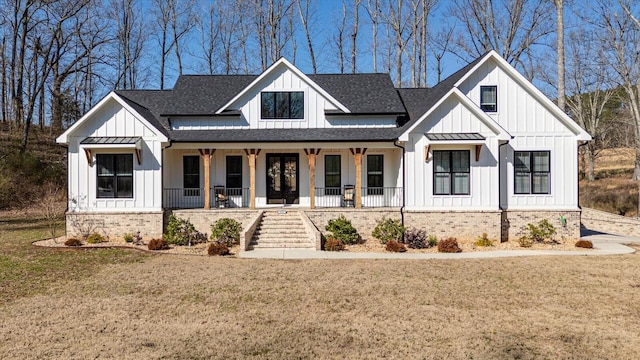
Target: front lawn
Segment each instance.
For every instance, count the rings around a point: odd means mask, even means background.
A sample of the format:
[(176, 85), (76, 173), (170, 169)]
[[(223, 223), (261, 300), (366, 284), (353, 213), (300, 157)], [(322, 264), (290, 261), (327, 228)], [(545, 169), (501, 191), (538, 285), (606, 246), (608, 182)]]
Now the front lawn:
[(0, 285), (0, 354), (9, 358), (209, 358), (232, 359), (259, 358), (279, 359), (296, 358), (469, 358), (480, 359), (529, 358), (631, 358), (640, 352), (640, 255), (543, 257), (463, 260), (340, 260), (285, 261), (170, 255), (155, 256), (132, 251), (112, 250), (60, 250), (32, 247), (29, 241), (47, 234), (31, 221), (0, 224)]

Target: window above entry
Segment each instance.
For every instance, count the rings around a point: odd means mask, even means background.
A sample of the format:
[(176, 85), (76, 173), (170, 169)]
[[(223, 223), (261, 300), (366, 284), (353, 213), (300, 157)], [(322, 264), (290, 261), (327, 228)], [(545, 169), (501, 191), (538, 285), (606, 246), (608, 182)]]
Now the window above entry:
[(297, 92), (261, 92), (261, 119), (304, 119), (304, 92), (301, 91)]
[(480, 89), (481, 94), (480, 95), (480, 105), (482, 110), (486, 112), (497, 112), (497, 86), (481, 86)]

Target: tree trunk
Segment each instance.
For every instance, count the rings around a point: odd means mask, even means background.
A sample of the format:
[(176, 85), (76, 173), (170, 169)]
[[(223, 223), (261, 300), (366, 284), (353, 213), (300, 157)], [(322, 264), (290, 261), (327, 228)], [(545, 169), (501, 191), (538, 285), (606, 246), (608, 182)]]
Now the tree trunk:
[(595, 156), (594, 150), (595, 146), (593, 142), (591, 142), (585, 146), (585, 156), (584, 156), (586, 168), (586, 176), (588, 181), (595, 181), (595, 174), (594, 170)]
[(564, 42), (563, 0), (554, 0), (556, 6), (557, 18), (557, 55), (558, 97), (558, 106), (563, 112), (566, 110), (565, 101), (565, 65)]
[(59, 72), (58, 63), (52, 63), (52, 75), (53, 81), (51, 93), (51, 129), (56, 135), (62, 128), (62, 111), (63, 103), (61, 87), (62, 86), (61, 81), (59, 76)]

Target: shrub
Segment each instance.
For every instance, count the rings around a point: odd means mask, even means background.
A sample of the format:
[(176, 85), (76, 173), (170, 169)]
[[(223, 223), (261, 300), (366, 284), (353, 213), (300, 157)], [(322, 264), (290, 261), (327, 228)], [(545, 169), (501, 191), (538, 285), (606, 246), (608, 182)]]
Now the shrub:
[(556, 232), (556, 231), (553, 225), (549, 223), (547, 219), (544, 219), (539, 222), (537, 226), (533, 224), (529, 223), (525, 230), (528, 233), (523, 236), (529, 239), (534, 242), (544, 242), (545, 239), (550, 239)]
[(86, 242), (92, 244), (102, 243), (106, 241), (104, 237), (98, 233), (94, 233), (96, 232), (92, 233), (87, 237)]
[(359, 234), (348, 219), (341, 214), (338, 218), (329, 220), (325, 228), (327, 231), (331, 232), (331, 235), (337, 239), (341, 240), (345, 244), (356, 244), (360, 242), (361, 238)]
[(213, 256), (215, 255), (220, 256), (228, 255), (230, 254), (229, 247), (224, 243), (218, 242), (214, 242), (209, 245), (208, 250), (208, 255)]
[(330, 236), (326, 239), (324, 249), (325, 247), (325, 251), (339, 251), (344, 250), (345, 246), (343, 242), (339, 239), (336, 238), (332, 236)]
[(203, 234), (197, 231), (194, 226), (189, 220), (178, 218), (171, 214), (167, 226), (167, 230), (163, 237), (169, 244), (180, 245), (192, 245), (207, 242), (206, 234)]
[(394, 240), (398, 242), (402, 240), (402, 236), (405, 230), (405, 229), (401, 224), (400, 220), (394, 219), (387, 219), (383, 218), (379, 220), (378, 219), (377, 224), (372, 233), (373, 236), (380, 240), (383, 245), (390, 241)]
[(404, 244), (401, 243), (395, 240), (391, 240), (386, 243), (385, 249), (388, 251), (393, 252), (406, 252), (407, 250)]
[(405, 231), (404, 241), (406, 245), (410, 248), (415, 249), (422, 249), (430, 247), (427, 239), (427, 235), (425, 230), (418, 229), (414, 228), (410, 228)]
[(593, 247), (593, 245), (591, 241), (585, 240), (578, 240), (575, 244), (576, 247), (583, 248), (592, 249)]
[(68, 246), (73, 247), (82, 246), (82, 242), (78, 239), (76, 238), (70, 238), (65, 241), (65, 245)]
[(427, 247), (433, 247), (438, 245), (438, 240), (436, 236), (434, 235), (429, 235), (427, 239)]
[(150, 250), (164, 250), (169, 249), (169, 245), (167, 241), (163, 239), (152, 239), (149, 241), (148, 248)]
[(487, 233), (483, 233), (482, 236), (479, 236), (476, 241), (475, 244), (476, 246), (481, 247), (486, 247), (493, 246), (493, 242), (487, 238)]
[(457, 253), (462, 252), (462, 249), (458, 246), (457, 239), (453, 238), (449, 237), (451, 238), (445, 238), (438, 242), (438, 250), (439, 252), (448, 253)]
[(240, 243), (240, 234), (242, 230), (242, 225), (237, 221), (233, 219), (229, 218), (221, 218), (214, 223), (211, 227), (212, 232), (210, 238), (215, 241), (226, 244), (227, 247), (232, 246)]
[(125, 234), (124, 234), (123, 238), (126, 243), (133, 243), (134, 239), (133, 238), (133, 234), (129, 233)]
[(528, 248), (532, 246), (533, 244), (533, 240), (526, 236), (524, 236), (518, 239), (518, 241), (519, 245), (522, 247)]

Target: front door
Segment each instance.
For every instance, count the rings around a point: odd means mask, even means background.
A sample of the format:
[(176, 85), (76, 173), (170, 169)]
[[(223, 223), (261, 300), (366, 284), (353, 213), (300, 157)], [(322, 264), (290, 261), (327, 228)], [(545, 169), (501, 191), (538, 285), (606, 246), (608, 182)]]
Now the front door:
[(266, 154), (267, 166), (266, 176), (267, 188), (267, 204), (299, 204), (299, 187), (298, 176), (299, 154)]

